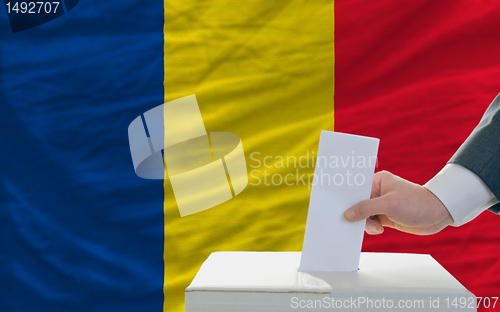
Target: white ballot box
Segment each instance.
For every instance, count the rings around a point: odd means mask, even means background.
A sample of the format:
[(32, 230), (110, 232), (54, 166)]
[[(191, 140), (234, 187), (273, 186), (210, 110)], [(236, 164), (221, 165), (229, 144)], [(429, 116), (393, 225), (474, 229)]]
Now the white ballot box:
[(294, 311), (392, 311), (476, 311), (476, 297), (462, 285), (435, 260), (430, 255), (390, 253), (361, 253), (359, 268), (358, 272), (298, 272), (301, 252), (215, 252), (209, 256), (185, 292), (185, 312), (271, 312)]

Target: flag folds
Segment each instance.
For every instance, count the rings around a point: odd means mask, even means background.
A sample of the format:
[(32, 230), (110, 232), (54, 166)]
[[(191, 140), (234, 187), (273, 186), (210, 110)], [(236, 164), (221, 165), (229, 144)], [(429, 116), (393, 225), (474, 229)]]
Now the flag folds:
[[(500, 12), (500, 3), (492, 1), (408, 1), (403, 4), (397, 1), (335, 1), (335, 44), (336, 56), (335, 113), (336, 131), (380, 137), (379, 170), (388, 170), (415, 183), (424, 184), (442, 168), (479, 122), (483, 113), (500, 90), (500, 56), (497, 43), (500, 33), (496, 17)], [(499, 289), (499, 251), (494, 237), (498, 237), (498, 216), (485, 211), (477, 219), (459, 228), (448, 228), (436, 235), (421, 237), (388, 230), (381, 236), (365, 236), (364, 250), (421, 253), (431, 254), (467, 288), (479, 297), (494, 296), (495, 289)]]
[[(183, 311), (185, 290), (208, 255), (215, 251), (301, 251), (320, 130), (333, 130), (335, 105), (335, 131), (381, 138), (378, 166), (422, 185), (440, 170), (476, 125), (489, 103), (500, 90), (500, 55), (497, 51), (499, 4), (494, 1), (451, 0), (439, 1), (335, 1), (311, 1), (297, 0), (283, 1), (175, 0), (153, 1), (65, 1), (64, 15), (13, 34), (8, 12), (0, 12), (0, 129), (0, 235), (0, 311)], [(429, 253), (477, 296), (498, 296), (500, 256), (495, 240), (498, 218), (487, 211), (469, 224), (423, 238), (388, 230), (381, 236), (364, 238), (364, 251)], [(155, 154), (157, 179), (142, 179), (142, 162)], [(173, 134), (179, 129), (197, 130), (186, 137), (178, 136), (165, 152), (167, 129)], [(179, 110), (166, 104), (187, 98), (191, 104)], [(185, 150), (197, 151), (197, 159), (185, 159)], [(128, 136), (132, 123), (132, 142)]]
[(165, 81), (165, 102), (192, 94), (196, 95), (206, 130), (234, 133), (240, 137), (245, 156), (248, 174), (248, 184), (244, 190), (233, 198), (217, 206), (189, 216), (180, 218), (174, 185), (165, 179), (165, 271), (165, 311), (183, 311), (184, 291), (205, 259), (214, 251), (248, 250), (261, 251), (301, 251), (315, 156), (321, 130), (333, 130), (333, 1), (304, 1), (268, 2), (255, 0), (242, 2), (220, 0), (204, 3), (197, 1), (170, 1), (165, 1)]
[(163, 302), (163, 192), (162, 181), (148, 181), (136, 176), (130, 154), (126, 128), (135, 117), (163, 102), (163, 3), (156, 1), (81, 1), (69, 11), (68, 4), (78, 2), (65, 0), (67, 11), (64, 15), (36, 27), (12, 33), (5, 10), (0, 8), (0, 224), (0, 311), (32, 312), (81, 311), (161, 311)]

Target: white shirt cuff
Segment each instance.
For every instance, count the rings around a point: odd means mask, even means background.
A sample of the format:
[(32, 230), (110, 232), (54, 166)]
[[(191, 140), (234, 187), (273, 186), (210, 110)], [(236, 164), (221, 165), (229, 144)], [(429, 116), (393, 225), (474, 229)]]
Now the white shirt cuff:
[(445, 166), (437, 175), (427, 182), (424, 186), (436, 196), (446, 206), (454, 221), (453, 226), (460, 226), (470, 221), (476, 217), (482, 212), (493, 205), (499, 202), (490, 190), (478, 176), (471, 171), (460, 165), (452, 163)]

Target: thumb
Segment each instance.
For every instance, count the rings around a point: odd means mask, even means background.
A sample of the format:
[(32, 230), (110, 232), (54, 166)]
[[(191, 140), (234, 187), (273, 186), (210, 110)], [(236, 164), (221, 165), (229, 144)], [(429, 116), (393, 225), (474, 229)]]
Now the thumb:
[(352, 222), (359, 221), (366, 219), (371, 216), (377, 215), (381, 214), (386, 215), (389, 211), (391, 205), (387, 195), (379, 197), (362, 201), (346, 210), (344, 213), (344, 218), (348, 221)]

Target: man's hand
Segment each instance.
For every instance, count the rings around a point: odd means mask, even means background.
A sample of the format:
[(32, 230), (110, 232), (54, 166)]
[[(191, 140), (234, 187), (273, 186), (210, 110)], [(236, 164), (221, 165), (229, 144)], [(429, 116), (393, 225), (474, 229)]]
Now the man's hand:
[(370, 234), (379, 234), (383, 232), (383, 227), (386, 226), (405, 232), (420, 235), (427, 235), (437, 233), (447, 226), (453, 223), (453, 219), (446, 208), (436, 196), (424, 187), (410, 182), (386, 171), (382, 171), (375, 174), (372, 186), (371, 199), (363, 201), (346, 210), (344, 214), (345, 219), (352, 222), (367, 219), (365, 231)]

